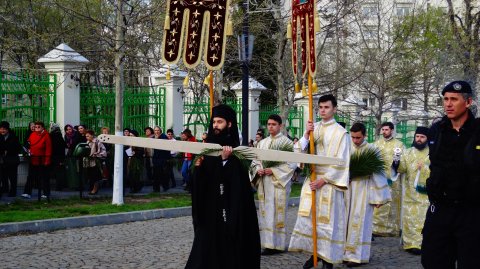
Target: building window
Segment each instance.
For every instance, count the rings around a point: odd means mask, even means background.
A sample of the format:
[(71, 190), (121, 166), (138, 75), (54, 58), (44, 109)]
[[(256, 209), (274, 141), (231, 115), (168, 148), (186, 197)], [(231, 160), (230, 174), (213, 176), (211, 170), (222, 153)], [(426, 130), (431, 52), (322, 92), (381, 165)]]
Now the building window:
[(406, 98), (403, 98), (399, 99), (393, 101), (393, 106), (394, 108), (398, 108), (402, 110), (407, 110), (408, 106), (407, 105), (407, 100)]
[(375, 106), (375, 98), (369, 98), (369, 106)]
[(364, 38), (368, 40), (369, 39), (376, 39), (377, 37), (377, 30), (373, 29), (365, 29), (364, 34)]
[(401, 106), (402, 110), (407, 110), (407, 100), (406, 98), (402, 98), (401, 101)]
[(21, 118), (23, 113), (21, 112), (23, 111), (14, 111), (14, 117), (17, 118)]
[(396, 11), (396, 15), (399, 17), (404, 17), (409, 15), (410, 13), (410, 8), (408, 7), (397, 7)]
[(3, 105), (7, 104), (8, 100), (7, 94), (3, 94), (1, 98), (2, 101), (1, 101)]
[(150, 81), (149, 77), (143, 77), (143, 85), (145, 86), (149, 86), (150, 85)]
[(437, 100), (436, 105), (439, 106), (443, 106), (443, 98), (437, 98)]
[(378, 7), (374, 6), (366, 6), (362, 8), (362, 12), (364, 17), (369, 18), (374, 17), (378, 15)]

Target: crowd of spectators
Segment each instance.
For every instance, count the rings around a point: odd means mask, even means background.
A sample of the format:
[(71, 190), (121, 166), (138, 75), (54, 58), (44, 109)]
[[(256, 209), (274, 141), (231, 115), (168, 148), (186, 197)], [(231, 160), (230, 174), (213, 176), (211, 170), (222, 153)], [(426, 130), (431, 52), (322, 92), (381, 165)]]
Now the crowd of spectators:
[[(42, 121), (31, 122), (22, 143), (11, 128), (9, 122), (4, 121), (0, 123), (0, 196), (5, 193), (10, 197), (17, 197), (18, 181), (18, 168), (22, 154), (28, 162), (28, 172), (23, 192), (20, 196), (26, 199), (32, 198), (32, 189), (38, 189), (38, 200), (45, 199), (50, 200), (52, 183), (56, 191), (71, 190), (82, 190), (87, 186), (89, 195), (95, 195), (103, 187), (112, 186), (113, 170), (114, 147), (110, 144), (104, 144), (97, 139), (94, 131), (89, 129), (84, 125), (73, 126), (68, 124), (64, 127), (63, 134), (58, 124), (51, 124), (48, 130)], [(132, 193), (140, 192), (145, 185), (152, 185), (154, 192), (166, 191), (177, 186), (174, 175), (174, 169), (180, 166), (183, 179), (183, 187), (189, 191), (190, 167), (193, 155), (189, 153), (178, 154), (177, 152), (162, 150), (124, 146), (124, 152), (123, 175), (125, 186)], [(125, 136), (144, 137), (154, 139), (176, 140), (172, 129), (168, 129), (165, 135), (159, 126), (144, 128), (142, 136), (137, 130), (125, 128), (123, 132)], [(189, 129), (185, 129), (181, 134), (181, 140), (197, 142)], [(109, 134), (109, 128), (105, 127), (101, 129), (101, 134)], [(181, 166), (177, 164), (177, 160), (181, 162)]]

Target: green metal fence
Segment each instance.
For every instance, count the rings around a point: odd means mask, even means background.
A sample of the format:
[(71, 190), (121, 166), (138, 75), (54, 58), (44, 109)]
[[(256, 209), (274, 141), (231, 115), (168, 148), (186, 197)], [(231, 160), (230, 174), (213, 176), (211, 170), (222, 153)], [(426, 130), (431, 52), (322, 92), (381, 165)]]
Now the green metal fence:
[[(184, 98), (183, 110), (184, 118), (184, 128), (190, 129), (195, 136), (202, 133), (207, 131), (210, 120), (210, 108), (209, 99), (208, 95), (203, 97), (199, 98), (188, 97)], [(237, 117), (238, 126), (241, 127), (242, 123), (242, 102), (240, 98), (233, 97), (231, 98), (224, 98), (224, 103), (230, 106), (236, 111)]]
[(48, 124), (56, 121), (55, 106), (56, 108), (56, 89), (57, 79), (56, 75), (50, 74), (35, 74), (24, 72), (12, 73), (0, 72), (0, 95), (1, 99), (0, 106), (0, 116), (1, 120), (8, 121), (12, 129), (17, 135), (23, 144), (29, 126), (29, 122), (38, 121), (43, 121), (48, 129)]
[[(143, 129), (148, 126), (152, 127), (157, 125), (165, 129), (166, 120), (165, 87), (151, 86), (153, 87), (126, 87), (124, 92), (123, 113), (123, 124), (124, 128), (131, 128), (143, 133)], [(115, 91), (114, 86), (81, 85), (80, 118), (81, 123), (98, 133), (102, 127), (107, 127), (113, 130), (115, 122)]]
[[(371, 143), (375, 141), (376, 139), (376, 123), (373, 117), (368, 117), (361, 121), (365, 126), (366, 128), (367, 138), (367, 142)], [(349, 115), (344, 115), (336, 114), (335, 117), (336, 121), (345, 123), (345, 127), (348, 131), (355, 122), (353, 121)]]
[[(406, 147), (410, 147), (413, 140), (415, 131), (417, 126), (418, 125), (416, 121), (412, 125), (412, 122), (402, 121), (397, 124), (395, 132), (396, 134), (396, 138), (402, 141), (402, 142)], [(367, 141), (370, 143), (374, 142), (377, 139), (376, 134), (376, 122), (374, 117), (369, 117), (360, 122), (365, 124), (367, 131)], [(343, 122), (346, 124), (346, 128), (348, 131), (353, 123), (354, 123), (349, 115), (335, 115), (335, 119), (339, 122)]]
[[(304, 113), (303, 106), (293, 106), (289, 111), (288, 117), (287, 122), (288, 120), (289, 135), (293, 137), (301, 137), (304, 131)], [(260, 107), (259, 116), (259, 124), (262, 128), (266, 128), (268, 117), (273, 114), (279, 114), (280, 112), (279, 107), (275, 105), (264, 105)]]
[[(403, 121), (399, 123), (398, 123), (396, 127), (397, 138), (399, 138), (406, 147), (410, 147), (413, 141), (415, 132), (416, 130), (417, 124), (410, 124), (409, 125), (407, 121)], [(397, 136), (401, 135), (400, 136), (400, 137)]]

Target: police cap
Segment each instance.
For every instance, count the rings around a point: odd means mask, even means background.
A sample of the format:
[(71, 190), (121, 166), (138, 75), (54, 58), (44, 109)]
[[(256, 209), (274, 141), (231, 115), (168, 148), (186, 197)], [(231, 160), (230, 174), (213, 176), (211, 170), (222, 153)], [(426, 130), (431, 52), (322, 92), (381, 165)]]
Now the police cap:
[(444, 87), (442, 91), (442, 95), (446, 94), (444, 93), (446, 92), (463, 93), (472, 94), (472, 89), (469, 83), (465, 81), (454, 81), (452, 82), (451, 82)]

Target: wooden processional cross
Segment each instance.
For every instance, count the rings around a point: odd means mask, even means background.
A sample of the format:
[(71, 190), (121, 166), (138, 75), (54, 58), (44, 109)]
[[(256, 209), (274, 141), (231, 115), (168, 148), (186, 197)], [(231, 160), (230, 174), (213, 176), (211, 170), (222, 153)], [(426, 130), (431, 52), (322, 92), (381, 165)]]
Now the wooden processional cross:
[[(211, 153), (205, 155), (220, 156), (222, 148), (219, 144), (182, 141), (173, 141), (169, 140), (119, 136), (102, 134), (97, 137), (103, 143), (128, 145), (128, 146), (148, 148), (171, 151), (186, 152), (194, 154), (202, 154), (205, 150), (218, 149), (218, 151)], [(264, 149), (243, 146), (239, 146), (233, 149), (235, 151), (241, 151), (246, 158), (251, 159), (267, 161), (294, 162), (328, 165), (343, 165), (345, 164), (344, 160), (337, 158), (290, 152), (276, 150)]]

